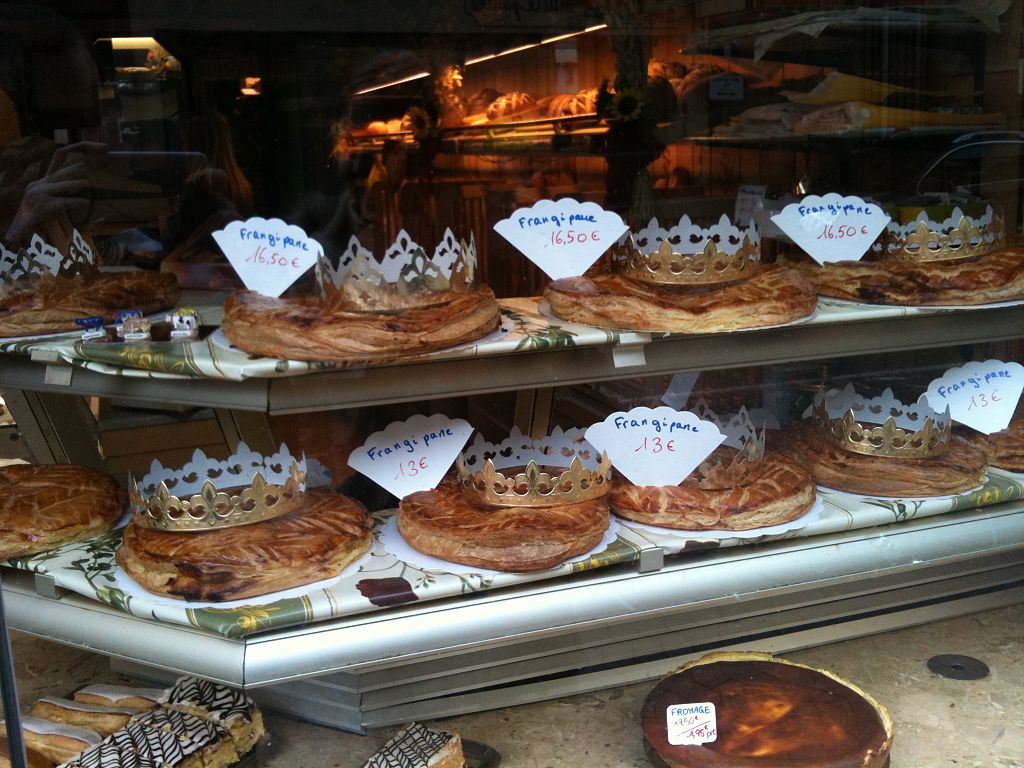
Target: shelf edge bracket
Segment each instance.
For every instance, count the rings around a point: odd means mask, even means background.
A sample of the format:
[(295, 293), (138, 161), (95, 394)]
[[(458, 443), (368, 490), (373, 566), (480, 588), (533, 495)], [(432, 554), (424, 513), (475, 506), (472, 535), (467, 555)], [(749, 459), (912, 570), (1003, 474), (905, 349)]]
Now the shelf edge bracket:
[(617, 343), (612, 348), (612, 360), (615, 368), (641, 367), (646, 366), (645, 348), (651, 341), (651, 335), (648, 333), (626, 332), (619, 335)]

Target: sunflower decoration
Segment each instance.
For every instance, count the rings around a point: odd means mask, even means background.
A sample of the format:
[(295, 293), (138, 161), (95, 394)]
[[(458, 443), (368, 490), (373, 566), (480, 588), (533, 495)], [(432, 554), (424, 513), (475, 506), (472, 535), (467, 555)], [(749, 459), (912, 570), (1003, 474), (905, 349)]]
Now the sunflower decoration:
[(635, 121), (642, 117), (644, 105), (644, 98), (642, 94), (632, 89), (625, 88), (615, 93), (611, 100), (607, 110), (607, 118), (610, 122), (627, 123)]
[(402, 119), (401, 126), (401, 130), (411, 132), (414, 139), (421, 141), (435, 134), (437, 126), (436, 122), (429, 112), (425, 108), (418, 106), (412, 106)]

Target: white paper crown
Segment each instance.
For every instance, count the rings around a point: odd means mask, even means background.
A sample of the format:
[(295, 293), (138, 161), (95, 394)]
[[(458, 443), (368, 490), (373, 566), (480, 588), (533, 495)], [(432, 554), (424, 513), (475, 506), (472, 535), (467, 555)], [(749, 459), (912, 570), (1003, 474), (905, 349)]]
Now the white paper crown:
[(982, 255), (1001, 246), (1005, 241), (1005, 225), (1002, 217), (994, 213), (990, 204), (982, 216), (977, 218), (965, 214), (956, 206), (949, 217), (943, 221), (936, 222), (929, 218), (926, 211), (922, 211), (914, 221), (904, 224), (890, 221), (882, 235), (871, 249), (884, 259), (927, 262), (932, 261), (950, 261), (971, 258)]
[(363, 293), (372, 293), (392, 285), (401, 294), (411, 294), (419, 291), (446, 292), (467, 292), (475, 281), (477, 260), (475, 239), (472, 233), (469, 242), (457, 238), (449, 227), (444, 234), (429, 258), (423, 247), (416, 243), (404, 229), (399, 232), (394, 243), (387, 249), (379, 262), (354, 235), (342, 253), (336, 269), (323, 255), (319, 258), (316, 267), (316, 277), (322, 296), (328, 299), (348, 285)]
[[(582, 429), (563, 430), (557, 427), (545, 438), (533, 439), (514, 428), (507, 439), (498, 444), (487, 443), (479, 434), (473, 444), (459, 456), (456, 462), (457, 474), (463, 495), (472, 501), (486, 505), (539, 507), (575, 503), (601, 497), (610, 489), (611, 463), (606, 453), (600, 452), (584, 439)], [(566, 467), (565, 471), (556, 474), (546, 470), (553, 467)], [(506, 474), (505, 469), (516, 469), (522, 471)]]
[(766, 439), (766, 431), (764, 427), (759, 432), (746, 408), (742, 406), (737, 413), (718, 416), (702, 397), (692, 410), (700, 419), (714, 424), (725, 437), (722, 447), (736, 449), (732, 451), (716, 450), (698, 466), (691, 475), (698, 487), (708, 490), (728, 489), (746, 485), (754, 481), (762, 470)]
[(198, 531), (249, 524), (288, 513), (301, 505), (306, 486), (306, 458), (295, 459), (283, 443), (273, 455), (266, 456), (251, 450), (243, 441), (229, 458), (223, 461), (208, 457), (198, 448), (190, 461), (180, 468), (167, 468), (155, 460), (141, 482), (129, 477), (129, 494), (134, 520), (139, 526), (166, 531)]
[(880, 396), (868, 399), (857, 393), (852, 383), (848, 384), (842, 391), (818, 392), (814, 402), (814, 414), (817, 427), (826, 440), (845, 450), (870, 455), (899, 458), (925, 458), (939, 455), (947, 449), (950, 437), (951, 421), (948, 405), (942, 413), (936, 412), (930, 405), (926, 395), (922, 394), (916, 403), (905, 404), (896, 398), (890, 388), (885, 389)]
[(95, 266), (93, 249), (76, 228), (73, 234), (66, 254), (61, 254), (58, 249), (50, 245), (38, 234), (33, 235), (28, 248), (17, 251), (11, 251), (0, 245), (0, 280), (6, 283), (13, 283), (18, 281), (46, 275), (73, 277), (90, 274)]
[(693, 222), (684, 214), (677, 224), (669, 229), (662, 228), (656, 218), (637, 233), (629, 232), (613, 247), (613, 257), (617, 270), (630, 278), (644, 282), (673, 285), (695, 285), (721, 283), (742, 279), (752, 272), (760, 258), (760, 235), (752, 222), (744, 231), (733, 224), (724, 213), (717, 223), (706, 229)]

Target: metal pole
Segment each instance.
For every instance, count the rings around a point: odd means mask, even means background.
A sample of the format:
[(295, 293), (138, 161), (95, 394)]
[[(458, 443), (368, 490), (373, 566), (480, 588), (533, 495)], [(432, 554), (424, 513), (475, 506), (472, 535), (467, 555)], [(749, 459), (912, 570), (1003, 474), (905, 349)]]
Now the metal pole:
[(11, 768), (28, 768), (23, 736), (13, 660), (4, 610), (2, 580), (0, 580), (0, 688), (9, 749)]

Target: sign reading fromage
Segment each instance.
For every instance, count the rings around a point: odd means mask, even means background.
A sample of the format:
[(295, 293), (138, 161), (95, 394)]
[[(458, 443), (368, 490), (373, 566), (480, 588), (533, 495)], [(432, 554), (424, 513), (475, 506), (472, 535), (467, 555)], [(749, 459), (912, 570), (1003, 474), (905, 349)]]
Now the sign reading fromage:
[(937, 410), (949, 406), (951, 418), (984, 434), (990, 434), (1004, 429), (1009, 425), (1024, 388), (1024, 366), (1014, 362), (1008, 363), (993, 359), (983, 362), (972, 362), (948, 370), (940, 377), (930, 383), (927, 392), (929, 404)]
[(493, 228), (550, 277), (558, 279), (581, 275), (629, 229), (619, 215), (604, 209), (592, 202), (580, 202), (570, 198), (564, 198), (557, 201), (541, 200), (530, 207), (516, 210), (511, 216), (496, 223)]
[(474, 430), (464, 419), (452, 419), (442, 414), (430, 416), (415, 415), (404, 421), (391, 423), (387, 428), (371, 435), (362, 446), (352, 451), (347, 464), (399, 498), (414, 492), (431, 489), (437, 486), (452, 465)]
[(244, 221), (230, 222), (224, 229), (213, 232), (213, 237), (247, 288), (267, 296), (278, 297), (316, 262), (318, 255), (324, 253), (321, 245), (298, 226), (290, 225), (279, 219), (266, 220), (257, 216)]
[(839, 261), (859, 260), (879, 236), (891, 219), (880, 207), (855, 196), (842, 196), (833, 192), (823, 196), (809, 196), (797, 203), (789, 204), (778, 214), (771, 217), (772, 221), (803, 250), (821, 265)]
[(670, 745), (699, 745), (704, 743), (713, 742), (717, 739), (717, 722), (715, 705), (710, 702), (698, 702), (700, 703), (678, 704), (668, 706), (666, 712), (667, 737)]
[(607, 452), (615, 468), (634, 484), (640, 486), (665, 486), (678, 485), (727, 438), (713, 422), (702, 420), (693, 413), (677, 411), (665, 406), (655, 408), (639, 407), (627, 412), (615, 412), (602, 421), (589, 427), (585, 434), (586, 439), (600, 450)]

